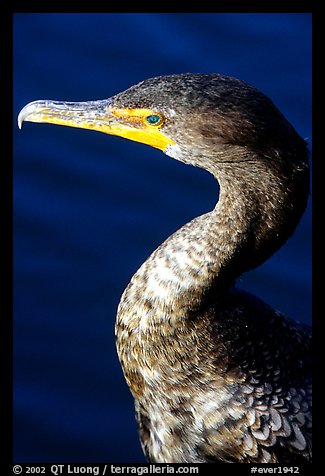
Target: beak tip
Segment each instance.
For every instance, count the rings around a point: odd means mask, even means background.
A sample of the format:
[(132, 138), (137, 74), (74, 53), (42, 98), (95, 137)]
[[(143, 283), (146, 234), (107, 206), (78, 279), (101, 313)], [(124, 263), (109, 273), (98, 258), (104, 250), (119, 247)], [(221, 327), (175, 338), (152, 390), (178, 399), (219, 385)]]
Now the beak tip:
[(33, 120), (33, 116), (40, 112), (46, 106), (46, 102), (42, 100), (37, 100), (39, 101), (34, 101), (29, 103), (23, 107), (19, 113), (17, 120), (19, 130), (20, 129), (21, 129), (24, 121), (29, 121), (34, 122)]
[(28, 115), (27, 107), (29, 106), (29, 104), (26, 106), (20, 111), (17, 119), (18, 127), (21, 131), (22, 128), (22, 125)]

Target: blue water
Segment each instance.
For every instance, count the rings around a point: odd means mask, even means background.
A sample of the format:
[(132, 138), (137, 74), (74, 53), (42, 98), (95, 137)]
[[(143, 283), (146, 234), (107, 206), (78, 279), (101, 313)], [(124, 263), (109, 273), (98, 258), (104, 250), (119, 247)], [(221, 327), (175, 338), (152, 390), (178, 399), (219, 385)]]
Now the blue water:
[[(16, 462), (144, 462), (135, 427), (132, 398), (123, 377), (115, 350), (114, 331), (115, 314), (120, 296), (132, 275), (149, 254), (169, 235), (188, 220), (211, 209), (216, 202), (217, 186), (209, 173), (182, 164), (145, 145), (98, 133), (49, 125), (26, 123), (20, 132), (14, 123), (14, 374), (14, 457)], [(85, 100), (106, 98), (148, 77), (179, 72), (217, 72), (238, 77), (254, 85), (269, 95), (301, 135), (311, 142), (311, 14), (227, 14), (16, 14), (14, 24), (14, 117), (27, 102), (38, 99)], [(243, 276), (239, 284), (291, 317), (306, 322), (311, 321), (311, 209), (310, 204), (295, 234), (279, 252), (261, 267)]]

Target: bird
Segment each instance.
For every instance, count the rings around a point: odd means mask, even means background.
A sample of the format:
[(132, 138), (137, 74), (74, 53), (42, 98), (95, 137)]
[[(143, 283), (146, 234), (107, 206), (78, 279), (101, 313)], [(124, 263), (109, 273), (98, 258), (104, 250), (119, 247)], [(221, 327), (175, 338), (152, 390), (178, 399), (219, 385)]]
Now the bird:
[(135, 412), (141, 445), (148, 461), (155, 463), (269, 463), (296, 464), (312, 460), (311, 416), (311, 334), (309, 326), (288, 318), (257, 297), (237, 287), (237, 280), (244, 272), (256, 268), (276, 252), (294, 232), (307, 205), (309, 194), (309, 153), (307, 141), (301, 137), (268, 96), (243, 80), (215, 73), (181, 73), (148, 78), (107, 99), (79, 102), (40, 100), (27, 104), (18, 115), (19, 128), (24, 121), (49, 123), (93, 130), (147, 144), (183, 163), (208, 170), (218, 182), (220, 190), (215, 208), (184, 225), (164, 241), (137, 270), (122, 295), (117, 312), (115, 332), (117, 350), (126, 381), (134, 398)]

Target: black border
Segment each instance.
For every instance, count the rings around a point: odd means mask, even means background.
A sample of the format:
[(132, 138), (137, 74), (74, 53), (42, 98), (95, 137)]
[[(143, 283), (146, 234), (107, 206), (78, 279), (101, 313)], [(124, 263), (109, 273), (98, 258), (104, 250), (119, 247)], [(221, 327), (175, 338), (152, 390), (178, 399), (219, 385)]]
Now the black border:
[[(1, 446), (0, 471), (3, 467), (8, 468), (8, 475), (13, 474), (12, 467), (13, 366), (12, 362), (13, 340), (13, 324), (12, 320), (13, 308), (13, 255), (12, 238), (13, 216), (13, 179), (12, 156), (13, 133), (12, 126), (14, 122), (12, 109), (13, 85), (13, 14), (18, 13), (129, 13), (249, 13), (313, 13), (313, 154), (314, 158), (313, 167), (313, 252), (313, 271), (316, 283), (322, 282), (322, 268), (318, 266), (321, 261), (315, 251), (323, 246), (321, 228), (317, 232), (318, 223), (321, 227), (322, 207), (318, 214), (319, 203), (317, 199), (321, 185), (322, 175), (318, 168), (320, 162), (325, 160), (322, 156), (320, 134), (315, 118), (321, 114), (320, 106), (322, 73), (318, 69), (318, 45), (322, 26), (320, 1), (288, 0), (232, 1), (214, 2), (216, 9), (210, 10), (211, 4), (204, 11), (183, 11), (182, 7), (174, 4), (172, 9), (167, 3), (136, 4), (140, 8), (136, 11), (119, 9), (106, 11), (105, 6), (115, 7), (102, 2), (92, 1), (91, 5), (87, 2), (48, 2), (41, 4), (34, 2), (14, 2), (7, 4), (1, 1), (0, 21), (1, 47), (3, 51), (1, 57), (1, 127), (0, 188), (1, 198), (1, 257), (0, 266), (3, 276), (0, 282), (2, 310), (0, 314), (3, 327), (0, 334), (3, 341), (1, 347), (2, 381), (1, 392), (3, 400), (1, 407), (3, 412), (1, 430), (2, 435)], [(320, 307), (314, 304), (315, 317), (313, 325), (317, 349), (314, 357), (315, 394), (316, 412), (314, 438), (315, 447), (314, 456), (314, 463), (300, 468), (300, 474), (311, 474), (313, 467), (322, 461), (322, 447), (323, 439), (321, 435), (317, 436), (322, 430), (318, 417), (323, 414), (322, 407), (323, 403), (322, 388), (317, 387), (322, 382), (324, 371), (320, 356), (322, 341), (321, 325), (323, 311), (318, 318)], [(232, 464), (226, 468), (222, 467), (221, 473), (250, 474), (249, 465)], [(321, 288), (318, 283), (313, 289), (313, 302), (317, 301), (317, 290)], [(212, 469), (201, 464), (199, 474)], [(259, 465), (263, 467), (275, 468), (275, 465)], [(151, 11), (156, 6), (159, 11)], [(166, 7), (166, 11), (161, 11), (161, 7)], [(50, 468), (50, 465), (39, 464)], [(48, 470), (45, 474), (52, 474)], [(321, 379), (316, 379), (320, 375)]]

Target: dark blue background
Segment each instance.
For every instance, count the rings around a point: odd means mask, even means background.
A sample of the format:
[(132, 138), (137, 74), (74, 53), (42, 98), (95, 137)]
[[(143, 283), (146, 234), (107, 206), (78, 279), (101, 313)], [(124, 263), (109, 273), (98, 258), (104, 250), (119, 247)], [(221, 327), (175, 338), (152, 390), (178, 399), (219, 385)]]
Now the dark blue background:
[[(216, 201), (217, 187), (210, 174), (172, 160), (155, 149), (119, 138), (82, 130), (27, 123), (20, 132), (14, 123), (14, 356), (15, 407), (14, 459), (18, 462), (144, 462), (134, 422), (132, 397), (124, 380), (115, 350), (114, 331), (115, 314), (120, 296), (132, 275), (149, 254), (171, 233), (190, 219), (211, 209)], [(311, 14), (119, 14), (16, 14), (14, 20), (14, 117), (27, 102), (38, 99), (87, 100), (106, 98), (148, 77), (179, 72), (217, 72), (238, 77), (254, 85), (269, 95), (303, 137), (311, 140)], [(311, 217), (310, 204), (293, 238), (266, 264), (242, 277), (239, 284), (290, 316), (309, 323), (311, 318), (310, 291)]]

